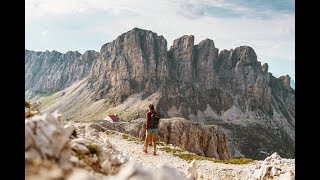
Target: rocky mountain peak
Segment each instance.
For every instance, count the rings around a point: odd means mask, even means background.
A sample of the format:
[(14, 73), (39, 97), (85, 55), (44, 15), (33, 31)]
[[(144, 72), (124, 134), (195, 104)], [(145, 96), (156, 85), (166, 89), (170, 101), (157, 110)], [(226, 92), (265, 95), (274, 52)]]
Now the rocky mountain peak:
[(80, 56), (82, 57), (79, 57), (79, 59), (91, 64), (99, 57), (100, 53), (93, 50), (88, 50), (84, 52), (85, 53)]
[(267, 63), (264, 63), (261, 68), (261, 71), (264, 73), (268, 73), (268, 67), (269, 67)]
[(235, 48), (235, 49), (232, 54), (233, 61), (233, 65), (235, 63), (239, 65), (251, 65), (255, 66), (255, 64), (257, 61), (257, 56), (254, 50), (249, 46), (242, 46)]
[(175, 39), (171, 48), (182, 48), (186, 49), (192, 47), (193, 47), (194, 43), (194, 36), (192, 35), (183, 35), (183, 36), (177, 39)]
[(46, 50), (46, 51), (40, 54), (40, 56), (46, 56), (50, 58), (58, 59), (58, 58), (63, 54), (59, 52), (54, 50), (52, 51), (50, 51)]
[(58, 52), (51, 52), (54, 53), (61, 54), (61, 57), (58, 59), (63, 60), (72, 60), (80, 57), (82, 54), (77, 51), (69, 51), (67, 52), (63, 54), (62, 54)]
[(288, 90), (292, 89), (291, 88), (290, 84), (291, 78), (289, 75), (284, 75), (286, 76), (280, 76), (279, 79), (282, 83), (284, 87)]
[(194, 45), (194, 36), (192, 35), (186, 35), (174, 40), (173, 44), (169, 50), (168, 52), (170, 61), (171, 63), (169, 64), (170, 68), (171, 78), (178, 81), (185, 82), (189, 83), (190, 81), (191, 83), (194, 78), (195, 74), (194, 66), (195, 62), (194, 58), (195, 54)]
[(108, 93), (112, 93), (115, 100), (116, 104), (123, 102), (129, 95), (143, 91), (150, 92), (154, 92), (162, 87), (161, 81), (169, 76), (168, 74), (167, 47), (167, 42), (162, 36), (158, 36), (157, 34), (150, 31), (135, 28), (122, 34), (113, 41), (102, 46), (101, 51), (101, 58), (99, 58), (93, 68), (89, 78), (90, 85), (95, 93), (92, 97), (98, 99), (105, 97)]
[[(121, 113), (127, 113), (126, 109), (116, 107), (137, 97), (136, 101), (153, 101), (162, 117), (168, 118), (173, 117), (182, 117), (188, 120), (206, 123), (216, 122), (232, 133), (230, 137), (236, 139), (232, 144), (247, 156), (263, 157), (266, 155), (259, 152), (277, 151), (288, 157), (294, 156), (295, 102), (294, 90), (290, 88), (290, 76), (284, 76), (276, 79), (268, 70), (268, 64), (261, 65), (253, 48), (249, 46), (241, 46), (234, 49), (218, 51), (212, 39), (205, 39), (195, 46), (193, 35), (185, 35), (175, 40), (171, 48), (167, 51), (167, 42), (164, 37), (151, 31), (135, 28), (118, 36), (114, 41), (104, 44), (101, 48), (100, 52), (88, 51), (82, 55), (76, 52), (69, 52), (64, 54), (57, 52), (38, 52), (26, 51), (25, 59), (26, 79), (26, 94), (31, 96), (37, 94), (58, 92), (80, 81), (81, 85), (76, 94), (67, 102), (73, 102), (68, 105), (70, 114), (80, 111), (92, 118), (91, 113), (102, 113), (111, 107), (121, 109)], [(127, 118), (144, 117), (143, 105), (139, 105), (130, 113), (135, 115)], [(89, 110), (83, 110), (81, 106), (73, 107), (72, 103), (96, 104)], [(238, 136), (237, 127), (240, 132), (243, 127), (252, 133)], [(265, 135), (255, 139), (257, 135), (251, 136), (255, 131)], [(269, 143), (269, 139), (264, 137), (277, 138), (277, 142)], [(155, 94), (155, 99), (144, 99)], [(256, 143), (238, 143), (243, 141)], [(255, 144), (260, 147), (252, 148)], [(98, 104), (102, 107), (94, 108)]]
[(203, 40), (198, 44), (198, 46), (202, 46), (215, 47), (214, 41), (211, 39), (207, 38)]

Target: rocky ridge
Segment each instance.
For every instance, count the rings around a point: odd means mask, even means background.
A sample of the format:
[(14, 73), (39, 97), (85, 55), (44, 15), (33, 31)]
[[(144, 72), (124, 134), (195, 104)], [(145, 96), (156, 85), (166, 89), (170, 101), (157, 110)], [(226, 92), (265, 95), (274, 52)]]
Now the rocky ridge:
[(77, 51), (69, 51), (65, 54), (55, 51), (49, 52), (51, 51), (40, 52), (25, 50), (25, 82), (26, 96), (31, 97), (40, 94), (49, 94), (61, 90), (82, 79), (88, 76), (91, 70), (92, 65), (95, 61), (99, 55), (99, 53), (92, 50), (88, 50), (83, 54), (81, 54)]
[[(71, 119), (78, 117), (90, 117), (112, 108), (119, 107), (132, 96), (141, 95), (141, 100), (149, 99), (153, 94), (160, 94), (158, 98), (154, 99), (157, 109), (163, 117), (182, 117), (192, 121), (208, 124), (215, 124), (221, 127), (229, 137), (233, 155), (263, 159), (275, 150), (284, 157), (294, 157), (295, 151), (295, 98), (294, 91), (290, 86), (290, 76), (274, 77), (268, 70), (268, 65), (260, 63), (254, 50), (248, 46), (241, 46), (234, 49), (219, 51), (212, 40), (206, 39), (194, 45), (194, 37), (190, 35), (185, 35), (175, 40), (172, 46), (167, 51), (167, 43), (164, 37), (150, 31), (134, 28), (118, 37), (113, 41), (102, 46), (99, 53), (93, 52), (94, 56), (87, 57), (76, 52), (70, 52), (63, 54), (56, 52), (35, 52), (26, 50), (26, 92), (27, 98), (37, 94), (60, 92), (53, 97), (61, 99), (49, 104), (47, 110), (52, 111), (68, 100), (67, 108), (61, 110)], [(77, 94), (71, 97), (64, 95), (67, 89), (79, 82), (83, 83), (77, 88)], [(126, 120), (131, 120), (145, 116), (140, 111), (145, 107), (141, 107), (130, 114), (137, 114)], [(246, 129), (253, 134), (244, 134), (241, 129)], [(120, 108), (117, 114), (127, 111)], [(89, 61), (79, 61), (81, 56)], [(259, 130), (264, 135), (259, 137)], [(82, 67), (80, 62), (86, 62)], [(54, 99), (49, 95), (48, 99)], [(257, 147), (251, 148), (257, 143)]]

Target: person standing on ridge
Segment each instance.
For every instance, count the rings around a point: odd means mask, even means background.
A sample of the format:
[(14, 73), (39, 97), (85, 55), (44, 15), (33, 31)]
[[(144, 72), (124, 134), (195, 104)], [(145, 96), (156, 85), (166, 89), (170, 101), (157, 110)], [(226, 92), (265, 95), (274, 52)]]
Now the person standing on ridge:
[(150, 139), (150, 138), (152, 139), (152, 143), (154, 151), (153, 150), (153, 155), (156, 155), (156, 141), (157, 133), (159, 125), (160, 116), (159, 115), (154, 109), (153, 103), (149, 105), (149, 110), (146, 114), (146, 130), (145, 147), (144, 152), (147, 153), (148, 146), (148, 142)]

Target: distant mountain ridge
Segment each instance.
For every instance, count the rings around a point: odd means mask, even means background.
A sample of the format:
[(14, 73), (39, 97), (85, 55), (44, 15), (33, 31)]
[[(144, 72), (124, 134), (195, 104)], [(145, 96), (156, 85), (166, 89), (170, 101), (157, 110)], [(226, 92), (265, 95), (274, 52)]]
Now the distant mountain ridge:
[[(287, 75), (276, 78), (268, 70), (268, 64), (261, 64), (258, 60), (255, 52), (250, 46), (241, 46), (234, 49), (220, 51), (216, 48), (213, 40), (206, 39), (195, 45), (193, 35), (185, 35), (175, 40), (169, 50), (167, 50), (167, 41), (162, 37), (151, 31), (135, 28), (102, 46), (100, 52), (88, 51), (82, 55), (76, 51), (63, 54), (55, 51), (38, 52), (26, 50), (25, 55), (26, 82), (25, 89), (27, 98), (59, 92), (54, 98), (60, 98), (48, 106), (48, 110), (59, 107), (65, 101), (66, 107), (63, 113), (73, 118), (87, 115), (97, 109), (102, 112), (110, 108), (116, 109), (122, 114), (126, 109), (117, 108), (134, 96), (141, 100), (152, 100), (163, 117), (183, 117), (192, 121), (218, 125), (230, 136), (230, 145), (234, 155), (258, 158), (265, 158), (269, 152), (277, 151), (281, 156), (291, 158), (295, 155), (295, 90), (290, 87), (291, 78)], [(128, 117), (128, 120), (144, 116), (145, 107), (136, 105), (137, 116)], [(68, 88), (81, 82), (72, 92), (78, 92), (72, 98), (66, 93)], [(88, 108), (91, 104), (93, 108)]]

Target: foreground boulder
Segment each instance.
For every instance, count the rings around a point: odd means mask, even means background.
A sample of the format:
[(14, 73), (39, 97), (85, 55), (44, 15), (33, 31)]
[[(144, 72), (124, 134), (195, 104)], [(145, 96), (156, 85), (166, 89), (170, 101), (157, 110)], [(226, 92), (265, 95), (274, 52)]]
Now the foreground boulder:
[(74, 126), (71, 124), (65, 124), (62, 119), (61, 115), (57, 113), (47, 114), (37, 115), (25, 119), (25, 171), (26, 179), (42, 179), (53, 180), (60, 179), (75, 180), (90, 180), (113, 179), (153, 179), (161, 180), (172, 179), (181, 180), (186, 179), (185, 175), (177, 169), (162, 165), (155, 171), (143, 167), (135, 161), (131, 161), (111, 144), (106, 137), (107, 135), (96, 130), (86, 123)]
[[(127, 158), (111, 147), (114, 147), (108, 142), (101, 138), (97, 138), (89, 137), (93, 134), (76, 134), (74, 126), (64, 124), (61, 117), (62, 116), (57, 113), (50, 114), (36, 115), (26, 119), (25, 122), (25, 163), (26, 179), (57, 179), (64, 178), (70, 175), (77, 177), (76, 172), (82, 173), (87, 173), (87, 177), (96, 176), (106, 176), (118, 173), (121, 165), (127, 161)], [(93, 175), (90, 171), (94, 171)]]
[(264, 160), (265, 161), (259, 161), (255, 168), (251, 170), (251, 175), (249, 175), (250, 179), (258, 180), (263, 179), (272, 179), (277, 180), (275, 179), (282, 180), (294, 180), (295, 178), (295, 160), (293, 159), (284, 159), (282, 158), (275, 152)]

